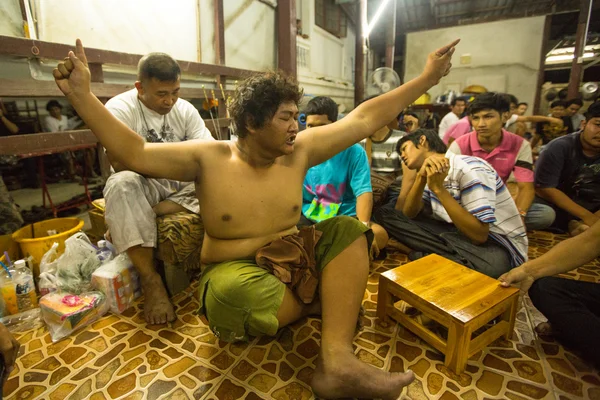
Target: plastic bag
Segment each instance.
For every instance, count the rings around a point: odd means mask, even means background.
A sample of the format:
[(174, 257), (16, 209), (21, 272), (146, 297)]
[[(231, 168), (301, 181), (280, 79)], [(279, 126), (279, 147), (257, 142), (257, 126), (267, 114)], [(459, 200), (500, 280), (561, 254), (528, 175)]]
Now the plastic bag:
[(0, 318), (0, 323), (4, 325), (10, 332), (14, 333), (23, 332), (43, 326), (43, 323), (41, 317), (40, 308), (36, 308), (16, 314), (7, 316), (3, 318)]
[(101, 261), (97, 257), (97, 249), (91, 242), (85, 233), (79, 232), (68, 238), (65, 242), (65, 252), (58, 258), (56, 276), (59, 289), (67, 292), (76, 293), (81, 293), (90, 290), (90, 285), (92, 273), (101, 265)]
[(59, 257), (57, 249), (60, 243), (54, 242), (52, 246), (43, 256), (40, 262), (40, 266), (39, 267), (40, 273), (46, 272), (51, 274), (55, 274), (57, 269), (57, 262)]
[(58, 260), (59, 257), (57, 249), (59, 244), (56, 241), (49, 250), (43, 256), (40, 263), (40, 273), (38, 281), (38, 287), (41, 297), (49, 293), (57, 290), (58, 285), (58, 281), (55, 275), (57, 270)]
[(83, 293), (78, 295), (65, 292), (53, 292), (41, 298), (39, 303), (42, 317), (47, 326), (53, 342), (57, 342), (78, 330), (93, 323), (103, 316), (108, 310), (108, 306), (104, 294), (98, 291)]
[(92, 275), (92, 288), (102, 291), (106, 295), (110, 310), (114, 313), (120, 314), (133, 305), (134, 300), (141, 295), (141, 288), (140, 279), (137, 271), (126, 254), (122, 254), (98, 268)]

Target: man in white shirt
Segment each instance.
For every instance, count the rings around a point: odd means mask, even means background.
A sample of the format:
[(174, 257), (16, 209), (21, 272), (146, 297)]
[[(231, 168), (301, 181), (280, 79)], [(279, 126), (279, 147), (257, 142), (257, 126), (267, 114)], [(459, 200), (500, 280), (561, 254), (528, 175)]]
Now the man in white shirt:
[[(42, 119), (42, 127), (45, 132), (61, 132), (74, 129), (83, 122), (77, 117), (69, 119), (66, 115), (62, 115), (62, 104), (56, 100), (50, 100), (46, 105), (46, 109), (49, 114)], [(75, 152), (64, 152), (59, 154), (60, 158), (65, 163), (68, 170), (68, 174), (71, 180), (75, 179), (76, 173), (75, 162), (76, 156)], [(96, 153), (94, 149), (88, 149), (83, 152), (88, 165), (91, 178), (96, 178), (97, 176), (94, 170), (94, 165), (96, 157)]]
[(442, 119), (439, 126), (438, 131), (440, 138), (443, 139), (447, 130), (454, 124), (458, 122), (465, 110), (466, 104), (465, 99), (459, 98), (454, 98), (451, 103), (451, 112), (447, 113)]
[(46, 132), (59, 132), (69, 130), (70, 126), (69, 120), (66, 116), (62, 115), (62, 105), (56, 100), (51, 100), (46, 104), (46, 109), (50, 115), (44, 117), (42, 121), (43, 129)]
[[(145, 296), (145, 320), (152, 325), (175, 320), (175, 314), (160, 276), (155, 269), (153, 254), (157, 243), (156, 216), (187, 210), (194, 213), (200, 213), (194, 182), (182, 182), (166, 179), (153, 179), (128, 170), (106, 153), (116, 173), (108, 179), (104, 192), (106, 203), (105, 217), (115, 246), (120, 253), (126, 251), (140, 275)], [(150, 53), (142, 58), (138, 65), (138, 75), (135, 88), (110, 99), (106, 104), (107, 109), (122, 122), (149, 142), (178, 142), (197, 139), (214, 140), (195, 107), (179, 97), (181, 71), (176, 61), (165, 53)]]

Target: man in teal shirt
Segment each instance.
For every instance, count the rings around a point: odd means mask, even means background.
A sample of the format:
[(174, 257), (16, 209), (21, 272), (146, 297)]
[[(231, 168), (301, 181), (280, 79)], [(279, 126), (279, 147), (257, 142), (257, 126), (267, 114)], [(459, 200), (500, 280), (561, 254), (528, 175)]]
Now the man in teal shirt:
[[(310, 225), (340, 215), (353, 216), (372, 229), (375, 235), (375, 244), (374, 251), (376, 256), (387, 243), (388, 237), (383, 227), (370, 221), (373, 207), (373, 198), (369, 163), (364, 149), (359, 144), (355, 144), (326, 161), (309, 169), (304, 180), (302, 214), (300, 225)], [(323, 125), (331, 124), (337, 120), (338, 110), (337, 104), (329, 97), (319, 96), (310, 100), (305, 110), (307, 129)]]

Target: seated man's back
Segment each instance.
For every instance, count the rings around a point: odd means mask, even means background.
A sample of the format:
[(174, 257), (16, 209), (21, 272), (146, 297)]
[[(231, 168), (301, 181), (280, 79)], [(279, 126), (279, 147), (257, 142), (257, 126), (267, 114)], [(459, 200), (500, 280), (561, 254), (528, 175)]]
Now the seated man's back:
[(308, 219), (314, 222), (319, 222), (337, 215), (357, 216), (357, 198), (363, 194), (372, 193), (368, 161), (364, 150), (360, 145), (355, 144), (328, 160), (308, 170), (304, 183), (302, 214)]

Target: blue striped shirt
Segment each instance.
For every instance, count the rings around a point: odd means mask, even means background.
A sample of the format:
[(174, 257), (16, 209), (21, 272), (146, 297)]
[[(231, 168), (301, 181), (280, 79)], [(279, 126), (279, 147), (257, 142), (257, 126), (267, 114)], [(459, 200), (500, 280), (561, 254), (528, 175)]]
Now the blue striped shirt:
[[(448, 154), (450, 165), (448, 175), (444, 181), (444, 186), (457, 202), (480, 221), (489, 224), (489, 237), (508, 250), (512, 261), (513, 268), (527, 261), (528, 241), (525, 228), (515, 203), (503, 181), (492, 166), (478, 157)], [(423, 195), (424, 202), (432, 207), (432, 217), (452, 224), (452, 220), (436, 195), (426, 185)]]

